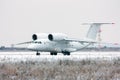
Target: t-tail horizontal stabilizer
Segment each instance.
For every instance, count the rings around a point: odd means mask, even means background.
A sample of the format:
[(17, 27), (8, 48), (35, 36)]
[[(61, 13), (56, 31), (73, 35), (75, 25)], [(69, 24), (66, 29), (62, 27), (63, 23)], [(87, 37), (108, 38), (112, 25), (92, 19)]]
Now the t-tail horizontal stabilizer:
[(98, 32), (99, 32), (100, 26), (104, 24), (115, 24), (113, 23), (84, 23), (81, 25), (90, 25), (90, 27), (86, 36), (86, 38), (93, 39), (95, 40)]

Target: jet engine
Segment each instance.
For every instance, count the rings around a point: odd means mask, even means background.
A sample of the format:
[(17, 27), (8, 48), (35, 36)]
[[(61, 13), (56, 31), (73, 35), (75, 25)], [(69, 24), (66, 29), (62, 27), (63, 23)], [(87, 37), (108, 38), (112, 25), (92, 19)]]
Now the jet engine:
[(58, 40), (62, 40), (67, 39), (67, 35), (60, 33), (51, 33), (53, 34), (48, 34), (48, 39), (51, 41)]
[(41, 39), (47, 39), (48, 35), (47, 33), (36, 33), (32, 35), (32, 39), (34, 40)]

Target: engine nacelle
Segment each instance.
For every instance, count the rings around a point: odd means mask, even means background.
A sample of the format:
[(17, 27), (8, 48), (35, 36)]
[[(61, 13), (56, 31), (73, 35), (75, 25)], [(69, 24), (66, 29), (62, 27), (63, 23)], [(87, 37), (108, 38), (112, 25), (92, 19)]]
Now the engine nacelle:
[(48, 34), (46, 33), (36, 33), (32, 35), (32, 39), (34, 40), (41, 39), (47, 39), (48, 38)]
[(67, 35), (60, 33), (51, 33), (53, 34), (48, 34), (48, 39), (51, 41), (58, 40), (62, 40), (67, 39)]

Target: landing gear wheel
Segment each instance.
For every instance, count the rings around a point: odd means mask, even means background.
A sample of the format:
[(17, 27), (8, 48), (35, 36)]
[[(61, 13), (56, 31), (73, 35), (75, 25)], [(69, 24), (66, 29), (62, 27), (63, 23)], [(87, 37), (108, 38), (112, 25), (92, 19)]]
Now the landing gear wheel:
[(40, 55), (39, 51), (38, 53), (37, 51), (36, 55)]
[(67, 55), (70, 55), (70, 52), (68, 52)]
[(50, 54), (51, 55), (53, 55), (52, 51)]
[(65, 52), (62, 54), (67, 55), (68, 55), (69, 57), (70, 53), (71, 52)]
[(57, 55), (57, 53), (55, 52), (51, 52), (50, 55)]
[(54, 53), (54, 55), (57, 55), (57, 53)]

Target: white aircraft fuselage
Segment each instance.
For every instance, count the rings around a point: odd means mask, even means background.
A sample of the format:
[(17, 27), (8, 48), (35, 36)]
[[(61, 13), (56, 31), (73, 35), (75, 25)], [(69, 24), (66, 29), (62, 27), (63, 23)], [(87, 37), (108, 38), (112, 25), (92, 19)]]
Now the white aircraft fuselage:
[(114, 24), (112, 23), (93, 23), (89, 24), (92, 26), (89, 29), (85, 39), (78, 40), (69, 38), (68, 37), (66, 34), (60, 33), (36, 33), (32, 35), (32, 37), (33, 41), (32, 41), (21, 43), (18, 44), (28, 44), (29, 42), (29, 46), (27, 48), (34, 51), (37, 51), (36, 55), (40, 55), (39, 51), (40, 52), (50, 52), (51, 55), (57, 55), (57, 53), (63, 53), (65, 55), (70, 55), (71, 52), (79, 51), (80, 50), (87, 47), (92, 44), (94, 43), (98, 43), (95, 41), (96, 37), (96, 36), (99, 31), (101, 25), (104, 24)]
[(59, 53), (66, 52), (74, 52), (80, 50), (82, 48), (86, 47), (89, 43), (84, 44), (74, 41), (76, 42), (71, 41), (73, 42), (61, 41), (63, 42), (59, 41), (52, 41), (44, 39), (37, 41), (35, 41), (28, 46), (27, 48), (34, 51), (47, 52), (55, 52)]

